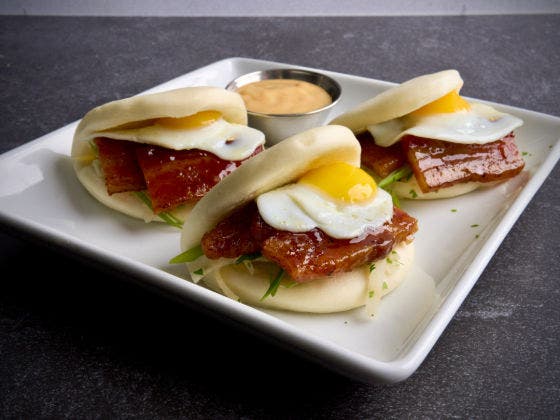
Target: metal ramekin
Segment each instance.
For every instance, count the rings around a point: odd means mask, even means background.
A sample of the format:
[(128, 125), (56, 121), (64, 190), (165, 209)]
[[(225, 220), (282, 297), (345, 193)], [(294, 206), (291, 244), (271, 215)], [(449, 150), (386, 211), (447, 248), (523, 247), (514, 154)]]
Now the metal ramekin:
[(322, 108), (305, 113), (285, 114), (267, 114), (248, 111), (248, 116), (249, 126), (257, 129), (265, 133), (268, 145), (272, 145), (292, 135), (314, 127), (322, 125), (326, 120), (331, 110), (338, 101), (341, 95), (341, 87), (335, 80), (323, 74), (305, 70), (286, 68), (284, 69), (271, 69), (249, 73), (239, 77), (230, 82), (226, 87), (227, 90), (235, 91), (242, 86), (255, 82), (268, 79), (292, 79), (305, 81), (316, 85), (324, 89), (331, 97), (332, 103)]

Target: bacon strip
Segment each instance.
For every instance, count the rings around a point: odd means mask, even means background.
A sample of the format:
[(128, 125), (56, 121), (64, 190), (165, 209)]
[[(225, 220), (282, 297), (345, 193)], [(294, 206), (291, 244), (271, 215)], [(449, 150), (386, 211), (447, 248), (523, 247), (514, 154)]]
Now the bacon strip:
[(259, 252), (268, 259), (277, 263), (297, 282), (306, 282), (322, 277), (350, 271), (357, 267), (380, 259), (388, 255), (395, 245), (404, 241), (409, 242), (417, 229), (417, 220), (395, 207), (392, 220), (359, 239), (333, 239), (317, 228), (303, 233), (295, 233), (274, 229), (262, 219), (255, 204), (252, 203), (219, 223), (214, 229), (203, 236), (201, 243), (203, 251), (208, 258), (215, 259), (222, 257), (234, 258), (243, 254)]
[(505, 180), (518, 174), (523, 168), (525, 164), (514, 141), (514, 135), (512, 133), (500, 140), (482, 145), (472, 144), (460, 144), (409, 136), (404, 137), (401, 141), (420, 188), (425, 193), (454, 185), (458, 183), (472, 182), (489, 182)]
[(144, 190), (146, 186), (143, 174), (137, 161), (135, 155), (135, 150), (138, 144), (132, 142), (115, 140), (106, 138), (96, 138), (94, 141), (97, 147), (100, 164), (104, 174), (108, 194), (111, 195), (115, 193)]

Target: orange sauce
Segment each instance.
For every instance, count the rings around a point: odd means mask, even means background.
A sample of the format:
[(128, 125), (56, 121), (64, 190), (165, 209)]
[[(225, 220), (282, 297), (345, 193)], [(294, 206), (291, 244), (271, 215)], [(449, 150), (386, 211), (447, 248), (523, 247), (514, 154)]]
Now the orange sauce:
[(288, 114), (305, 113), (322, 108), (333, 102), (330, 95), (322, 88), (314, 84), (304, 81), (292, 79), (269, 79), (248, 84), (241, 87), (236, 91), (242, 96), (249, 111), (267, 114)]

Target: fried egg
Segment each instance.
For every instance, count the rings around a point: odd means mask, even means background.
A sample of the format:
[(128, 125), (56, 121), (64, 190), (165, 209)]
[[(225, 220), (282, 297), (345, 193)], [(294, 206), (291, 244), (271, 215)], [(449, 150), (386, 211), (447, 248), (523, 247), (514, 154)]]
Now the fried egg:
[(318, 168), (308, 172), (295, 183), (270, 191), (259, 196), (256, 201), (260, 215), (268, 224), (277, 229), (293, 232), (303, 232), (318, 228), (333, 238), (342, 239), (358, 238), (369, 230), (379, 227), (392, 218), (393, 212), (392, 197), (382, 189), (378, 189), (373, 179), (365, 171), (346, 163), (337, 163)]
[(511, 115), (497, 111), (490, 106), (478, 103), (470, 103), (460, 96), (458, 91), (452, 91), (446, 95), (402, 117), (394, 119), (378, 124), (367, 126), (367, 129), (372, 135), (379, 146), (388, 147), (400, 140), (403, 136), (408, 135), (463, 144), (483, 144), (499, 140), (523, 124), (522, 120)]
[(241, 160), (250, 156), (258, 146), (264, 144), (266, 138), (262, 132), (244, 125), (230, 123), (223, 119), (221, 113), (214, 111), (204, 111), (181, 118), (161, 118), (123, 127), (119, 127), (96, 133), (113, 139), (156, 145), (175, 150), (198, 149), (208, 151), (225, 160)]

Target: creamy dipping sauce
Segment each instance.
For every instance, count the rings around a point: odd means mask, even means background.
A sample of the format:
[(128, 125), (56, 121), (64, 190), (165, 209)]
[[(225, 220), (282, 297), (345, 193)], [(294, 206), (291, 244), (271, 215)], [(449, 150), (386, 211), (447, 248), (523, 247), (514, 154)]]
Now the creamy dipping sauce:
[(322, 108), (332, 103), (331, 96), (322, 88), (314, 84), (305, 81), (290, 79), (269, 79), (248, 84), (240, 87), (237, 91), (242, 97), (248, 110), (254, 112), (269, 114), (288, 114), (305, 113)]

